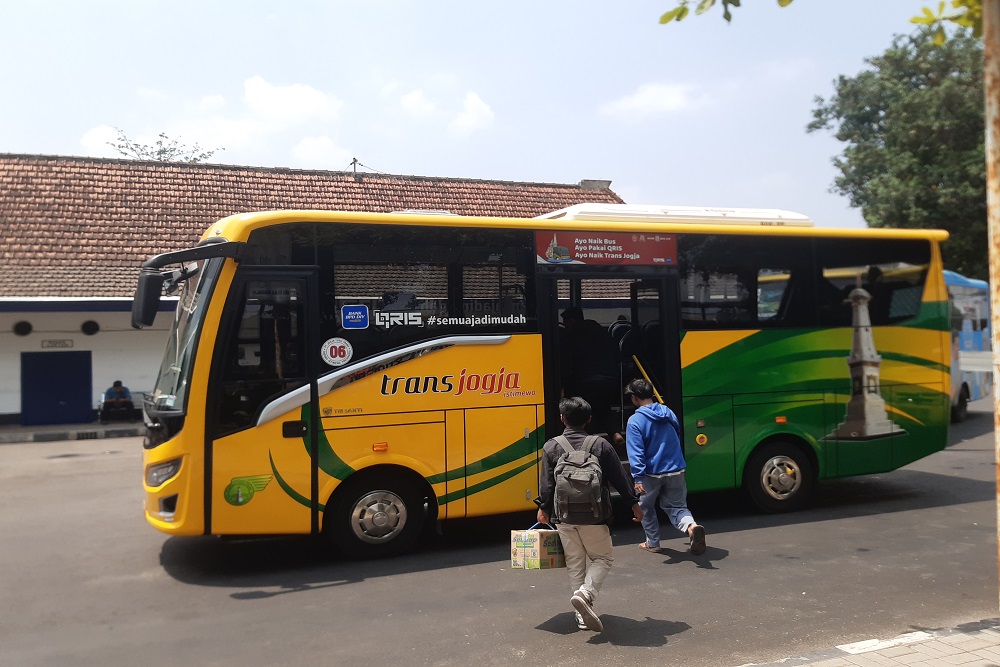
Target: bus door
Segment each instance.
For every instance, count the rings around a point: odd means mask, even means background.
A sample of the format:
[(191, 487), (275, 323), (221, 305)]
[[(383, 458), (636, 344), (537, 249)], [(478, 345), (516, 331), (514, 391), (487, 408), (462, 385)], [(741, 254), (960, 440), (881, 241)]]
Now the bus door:
[(579, 395), (592, 404), (593, 416), (590, 431), (611, 435), (624, 430), (625, 423), (634, 408), (623, 396), (624, 384), (645, 374), (668, 403), (679, 413), (680, 391), (679, 347), (675, 284), (673, 278), (661, 276), (655, 278), (623, 277), (619, 273), (610, 275), (591, 274), (585, 277), (558, 276), (555, 280), (540, 280), (541, 304), (549, 304), (546, 332), (546, 396), (557, 397), (546, 404), (547, 437), (562, 432), (558, 411), (558, 397)]
[(630, 379), (641, 377), (650, 381), (661, 399), (680, 417), (682, 399), (681, 384), (678, 292), (675, 278), (647, 279), (631, 283), (630, 296), (633, 322), (639, 323), (638, 333), (629, 343), (623, 354), (633, 370)]
[(318, 524), (316, 460), (317, 450), (315, 367), (318, 359), (315, 328), (315, 278), (310, 271), (249, 271), (239, 273), (228, 298), (217, 341), (206, 418), (207, 437), (206, 460), (206, 532), (223, 534), (314, 533)]

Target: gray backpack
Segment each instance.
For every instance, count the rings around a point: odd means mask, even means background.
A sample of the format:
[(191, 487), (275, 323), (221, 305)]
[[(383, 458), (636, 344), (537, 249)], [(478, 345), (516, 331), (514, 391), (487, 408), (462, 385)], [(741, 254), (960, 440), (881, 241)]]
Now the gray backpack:
[(603, 483), (603, 474), (598, 457), (592, 451), (593, 446), (597, 441), (597, 436), (591, 435), (587, 436), (580, 449), (574, 449), (566, 437), (559, 435), (553, 439), (564, 449), (555, 466), (554, 514), (560, 523), (587, 525), (605, 523), (611, 516), (610, 492)]

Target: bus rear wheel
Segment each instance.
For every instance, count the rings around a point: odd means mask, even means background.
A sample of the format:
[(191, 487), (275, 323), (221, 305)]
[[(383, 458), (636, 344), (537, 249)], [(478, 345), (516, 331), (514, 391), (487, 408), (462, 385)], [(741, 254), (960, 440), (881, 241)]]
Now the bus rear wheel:
[(771, 442), (760, 447), (751, 454), (747, 461), (743, 477), (743, 487), (751, 502), (760, 510), (767, 513), (776, 513), (794, 511), (801, 508), (809, 499), (815, 486), (816, 476), (813, 464), (808, 456), (801, 448), (786, 442)]
[(969, 392), (967, 388), (963, 385), (959, 392), (959, 396), (955, 405), (951, 409), (951, 423), (960, 423), (966, 419), (968, 412)]
[(398, 473), (376, 474), (362, 474), (348, 479), (336, 491), (327, 506), (324, 522), (324, 533), (332, 544), (347, 557), (356, 559), (389, 557), (399, 554), (410, 548), (421, 533), (426, 520), (423, 495), (417, 483)]

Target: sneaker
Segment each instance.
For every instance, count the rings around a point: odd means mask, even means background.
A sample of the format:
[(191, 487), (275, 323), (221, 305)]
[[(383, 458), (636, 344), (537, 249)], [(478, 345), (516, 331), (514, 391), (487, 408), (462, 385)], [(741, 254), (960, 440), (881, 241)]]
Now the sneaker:
[(690, 552), (694, 555), (702, 555), (706, 550), (706, 546), (705, 529), (699, 525), (694, 525), (690, 538)]
[(603, 624), (593, 609), (593, 600), (590, 594), (584, 589), (580, 589), (574, 593), (571, 599), (571, 603), (581, 617), (587, 628), (596, 632), (601, 632), (603, 629)]
[(589, 628), (582, 616), (579, 612), (574, 612), (577, 625), (578, 629), (583, 630), (588, 630)]

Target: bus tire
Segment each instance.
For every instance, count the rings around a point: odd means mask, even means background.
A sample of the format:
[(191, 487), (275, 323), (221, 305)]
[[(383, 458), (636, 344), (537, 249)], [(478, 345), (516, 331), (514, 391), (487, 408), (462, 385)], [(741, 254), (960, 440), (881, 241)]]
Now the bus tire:
[(961, 422), (966, 419), (968, 412), (969, 392), (967, 387), (963, 385), (960, 390), (958, 399), (955, 405), (951, 409), (951, 423), (957, 423)]
[(772, 441), (759, 446), (748, 458), (743, 475), (743, 489), (755, 507), (766, 513), (778, 513), (798, 510), (810, 499), (816, 483), (816, 472), (812, 460), (802, 447), (783, 441)]
[(400, 554), (409, 549), (420, 535), (426, 522), (425, 497), (418, 482), (406, 475), (393, 471), (383, 471), (376, 473), (360, 473), (349, 478), (337, 488), (326, 507), (323, 530), (325, 535), (339, 552), (351, 559), (383, 558)]

